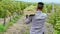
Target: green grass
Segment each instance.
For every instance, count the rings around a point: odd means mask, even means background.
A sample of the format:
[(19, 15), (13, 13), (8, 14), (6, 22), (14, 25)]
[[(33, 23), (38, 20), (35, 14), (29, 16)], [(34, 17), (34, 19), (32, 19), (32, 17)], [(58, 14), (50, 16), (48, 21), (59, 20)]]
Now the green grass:
[(7, 31), (5, 30), (7, 30), (9, 26), (14, 25), (12, 24), (16, 23), (16, 21), (23, 15), (19, 15), (15, 16), (12, 20), (11, 18), (11, 22), (10, 20), (4, 27), (3, 24), (0, 24), (0, 34), (1, 34), (1, 31), (3, 33)]
[(5, 32), (6, 30), (6, 29), (1, 23), (0, 25), (0, 32)]
[(8, 25), (11, 25), (15, 23), (21, 16), (20, 14), (20, 16), (18, 15), (12, 19), (10, 20), (12, 21), (9, 21)]
[(60, 31), (54, 30), (54, 34), (60, 34)]

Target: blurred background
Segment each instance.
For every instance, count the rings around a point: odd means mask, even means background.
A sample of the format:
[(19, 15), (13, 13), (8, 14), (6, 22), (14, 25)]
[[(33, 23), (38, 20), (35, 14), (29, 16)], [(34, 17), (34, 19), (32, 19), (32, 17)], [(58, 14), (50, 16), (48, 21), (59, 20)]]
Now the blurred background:
[(48, 14), (48, 17), (47, 17), (44, 29), (44, 33), (47, 34), (60, 34), (60, 0), (0, 0), (0, 34), (29, 34), (30, 26), (30, 24), (26, 25), (24, 22), (24, 20), (26, 16), (25, 15), (29, 14), (27, 15), (32, 14), (34, 14), (36, 11), (38, 1), (39, 2), (43, 2), (45, 4), (43, 10), (44, 13)]

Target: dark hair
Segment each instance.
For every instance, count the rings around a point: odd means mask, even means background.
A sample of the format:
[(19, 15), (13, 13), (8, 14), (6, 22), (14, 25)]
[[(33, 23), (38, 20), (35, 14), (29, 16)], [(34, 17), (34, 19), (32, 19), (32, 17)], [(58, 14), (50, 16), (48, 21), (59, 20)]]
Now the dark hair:
[(44, 3), (40, 2), (38, 2), (37, 10), (38, 9), (43, 9)]

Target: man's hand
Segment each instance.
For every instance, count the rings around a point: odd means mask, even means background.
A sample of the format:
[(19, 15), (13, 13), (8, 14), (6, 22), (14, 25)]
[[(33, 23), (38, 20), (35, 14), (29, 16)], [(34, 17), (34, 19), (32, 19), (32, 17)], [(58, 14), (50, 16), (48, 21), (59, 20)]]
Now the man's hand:
[(30, 14), (29, 17), (31, 17), (35, 16), (35, 14)]
[(26, 18), (28, 18), (28, 15), (26, 15)]

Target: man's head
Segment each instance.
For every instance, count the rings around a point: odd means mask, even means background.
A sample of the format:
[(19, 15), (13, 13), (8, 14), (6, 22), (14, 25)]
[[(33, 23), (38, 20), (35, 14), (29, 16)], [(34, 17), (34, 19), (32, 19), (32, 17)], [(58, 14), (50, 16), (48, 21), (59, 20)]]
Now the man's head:
[(42, 10), (44, 6), (44, 3), (40, 2), (38, 2), (37, 10)]

